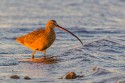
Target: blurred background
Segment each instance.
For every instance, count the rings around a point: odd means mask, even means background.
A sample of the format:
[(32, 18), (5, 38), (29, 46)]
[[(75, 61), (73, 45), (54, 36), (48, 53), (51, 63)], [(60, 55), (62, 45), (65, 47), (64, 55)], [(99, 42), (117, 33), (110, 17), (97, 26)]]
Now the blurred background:
[[(0, 74), (0, 81), (7, 83), (26, 83), (30, 82), (31, 83), (48, 82), (53, 83), (57, 82), (60, 83), (64, 82), (71, 83), (111, 83), (115, 83), (119, 81), (124, 83), (125, 73), (125, 44), (125, 4), (125, 0), (0, 0)], [(15, 39), (17, 37), (28, 33), (32, 31), (40, 28), (44, 28), (46, 23), (51, 19), (56, 20), (59, 25), (71, 31), (81, 39), (85, 46), (83, 46), (73, 37), (71, 35), (57, 29), (55, 29), (57, 36), (55, 43), (47, 50), (47, 56), (55, 56), (60, 60), (56, 63), (52, 64), (32, 63), (26, 62), (21, 62), (17, 60), (20, 59), (30, 58), (32, 51), (16, 42)], [(63, 76), (69, 71), (73, 71), (80, 75), (84, 75), (84, 77), (73, 80), (57, 79)], [(12, 74), (16, 74), (22, 77), (26, 75), (33, 79), (29, 81), (22, 79), (18, 80), (14, 80), (9, 78)], [(36, 53), (35, 57), (41, 57), (44, 55), (40, 53)], [(97, 68), (97, 71), (93, 71), (92, 68)]]

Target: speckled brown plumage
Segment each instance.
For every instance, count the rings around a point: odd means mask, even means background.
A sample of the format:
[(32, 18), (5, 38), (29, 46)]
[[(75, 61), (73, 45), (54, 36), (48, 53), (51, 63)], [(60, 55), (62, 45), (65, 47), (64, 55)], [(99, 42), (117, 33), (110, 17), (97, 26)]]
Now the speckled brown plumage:
[(77, 38), (81, 43), (83, 45), (82, 41), (76, 36), (72, 33), (66, 29), (64, 28), (63, 28), (57, 24), (55, 20), (50, 20), (46, 25), (45, 29), (41, 29), (35, 30), (23, 36), (17, 37), (16, 40), (20, 43), (28, 47), (33, 50), (32, 57), (33, 59), (34, 57), (34, 55), (36, 51), (40, 51), (44, 53), (44, 58), (46, 55), (46, 49), (50, 47), (52, 45), (56, 38), (56, 35), (54, 29), (56, 27), (60, 28), (60, 29), (65, 31), (71, 34)]

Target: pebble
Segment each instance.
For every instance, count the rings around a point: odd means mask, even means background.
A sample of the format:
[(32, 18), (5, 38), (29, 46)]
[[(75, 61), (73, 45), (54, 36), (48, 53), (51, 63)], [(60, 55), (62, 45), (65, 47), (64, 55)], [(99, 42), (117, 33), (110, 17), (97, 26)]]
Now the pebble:
[(11, 76), (10, 77), (10, 78), (15, 79), (19, 79), (21, 78), (17, 75), (13, 75)]
[(77, 78), (76, 74), (73, 72), (68, 72), (66, 75), (65, 79), (73, 79)]
[(24, 78), (25, 80), (29, 80), (32, 79), (28, 76), (25, 76)]

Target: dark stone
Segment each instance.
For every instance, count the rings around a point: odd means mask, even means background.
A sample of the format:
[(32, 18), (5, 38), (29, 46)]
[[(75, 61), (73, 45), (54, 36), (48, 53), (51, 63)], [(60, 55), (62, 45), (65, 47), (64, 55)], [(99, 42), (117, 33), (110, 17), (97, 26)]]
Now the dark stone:
[(77, 78), (76, 74), (73, 72), (68, 72), (66, 75), (65, 79), (73, 79)]
[(32, 79), (28, 76), (25, 76), (24, 79), (28, 80)]
[(21, 78), (17, 75), (13, 75), (11, 76), (10, 77), (10, 78), (15, 79), (19, 79)]

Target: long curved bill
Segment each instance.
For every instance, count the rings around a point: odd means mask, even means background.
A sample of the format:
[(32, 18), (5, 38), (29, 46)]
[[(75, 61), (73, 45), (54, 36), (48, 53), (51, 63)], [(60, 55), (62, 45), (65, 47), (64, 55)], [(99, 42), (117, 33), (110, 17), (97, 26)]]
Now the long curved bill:
[(62, 26), (60, 26), (56, 24), (54, 25), (58, 27), (56, 28), (58, 28), (64, 31), (69, 33), (78, 39), (82, 45), (83, 45), (82, 41), (75, 35), (73, 33), (66, 29), (61, 27)]

